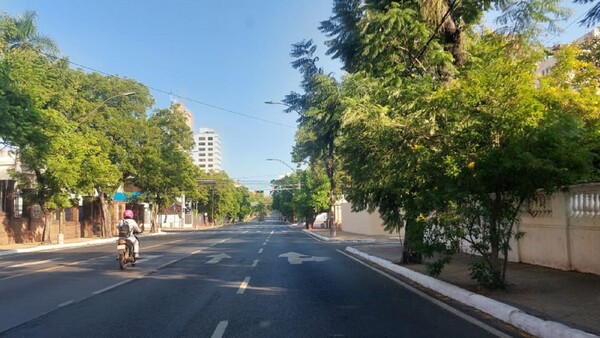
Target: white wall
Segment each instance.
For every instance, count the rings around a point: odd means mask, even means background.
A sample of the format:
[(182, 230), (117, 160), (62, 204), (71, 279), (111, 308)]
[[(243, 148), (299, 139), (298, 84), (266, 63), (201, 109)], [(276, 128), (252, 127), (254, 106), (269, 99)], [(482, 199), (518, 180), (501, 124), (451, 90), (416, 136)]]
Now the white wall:
[[(383, 223), (377, 210), (370, 215), (367, 211), (357, 212), (353, 212), (351, 209), (351, 203), (346, 202), (341, 204), (341, 211), (342, 217), (341, 228), (343, 231), (367, 235), (396, 237), (398, 236), (397, 232), (391, 233), (384, 230)], [(401, 229), (402, 237), (404, 237), (403, 231)]]

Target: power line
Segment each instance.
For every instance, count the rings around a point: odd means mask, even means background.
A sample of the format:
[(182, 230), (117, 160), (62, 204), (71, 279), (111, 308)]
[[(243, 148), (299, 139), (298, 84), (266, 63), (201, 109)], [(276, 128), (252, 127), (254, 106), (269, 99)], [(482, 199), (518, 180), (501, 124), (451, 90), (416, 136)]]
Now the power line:
[[(230, 109), (224, 108), (197, 100), (192, 98), (181, 95), (175, 94), (171, 92), (147, 85), (144, 85), (148, 88), (154, 91), (166, 94), (185, 100), (226, 112), (240, 116), (276, 125), (284, 127), (289, 128), (295, 129), (295, 127), (277, 122), (246, 114), (235, 111)], [(107, 76), (118, 78), (120, 79), (121, 77), (81, 64), (75, 62), (70, 60), (71, 59), (66, 59), (67, 62), (78, 67), (85, 69)], [(55, 56), (40, 52), (39, 53), (48, 57), (55, 58), (57, 57)]]
[[(585, 12), (579, 16), (568, 24), (567, 26), (562, 29), (564, 31), (577, 21), (587, 14)], [(553, 36), (542, 43), (545, 45), (551, 41), (555, 39), (560, 35), (557, 34), (553, 34)]]

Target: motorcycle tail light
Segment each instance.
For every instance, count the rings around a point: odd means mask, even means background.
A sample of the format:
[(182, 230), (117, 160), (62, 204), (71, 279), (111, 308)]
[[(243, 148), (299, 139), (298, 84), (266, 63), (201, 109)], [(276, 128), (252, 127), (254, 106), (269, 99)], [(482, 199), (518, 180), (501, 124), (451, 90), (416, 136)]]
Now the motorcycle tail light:
[(126, 244), (126, 241), (122, 239), (119, 239), (118, 242), (118, 244)]

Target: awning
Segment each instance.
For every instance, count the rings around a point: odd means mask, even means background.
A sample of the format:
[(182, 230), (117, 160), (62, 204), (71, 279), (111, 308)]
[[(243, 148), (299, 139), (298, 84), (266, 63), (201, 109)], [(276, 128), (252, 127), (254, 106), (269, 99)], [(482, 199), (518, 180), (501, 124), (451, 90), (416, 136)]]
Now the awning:
[(138, 196), (142, 193), (138, 192), (135, 192), (127, 193), (116, 192), (113, 198), (114, 201), (119, 202), (127, 202), (129, 201), (133, 198)]

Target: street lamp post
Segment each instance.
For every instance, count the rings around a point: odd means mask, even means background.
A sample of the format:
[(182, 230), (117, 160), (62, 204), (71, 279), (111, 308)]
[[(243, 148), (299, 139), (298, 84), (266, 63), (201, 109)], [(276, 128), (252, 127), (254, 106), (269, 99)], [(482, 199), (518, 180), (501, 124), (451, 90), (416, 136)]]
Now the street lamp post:
[[(292, 168), (290, 165), (283, 161), (279, 159), (269, 158), (265, 159), (268, 161), (276, 161), (281, 163), (289, 168), (294, 172), (296, 172), (296, 169)], [(299, 179), (298, 188), (301, 189), (301, 183)]]
[(99, 109), (105, 104), (109, 101), (115, 98), (120, 97), (126, 96), (130, 96), (135, 94), (135, 92), (131, 91), (133, 92), (127, 92), (114, 95), (106, 99), (100, 103), (97, 107), (92, 110), (89, 114), (90, 115), (94, 113)]

